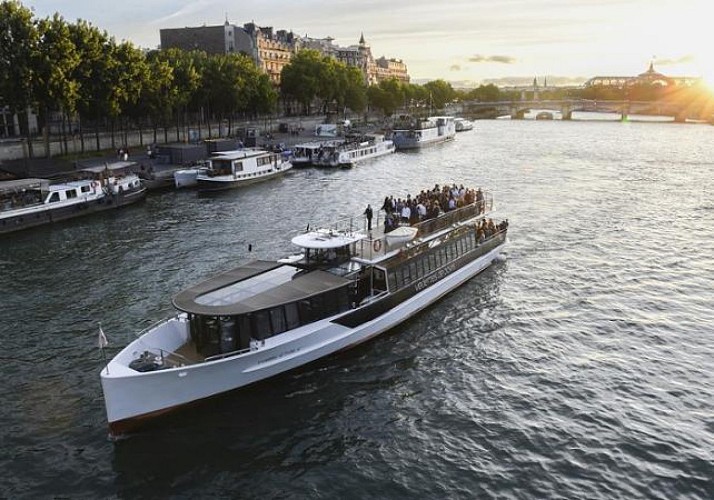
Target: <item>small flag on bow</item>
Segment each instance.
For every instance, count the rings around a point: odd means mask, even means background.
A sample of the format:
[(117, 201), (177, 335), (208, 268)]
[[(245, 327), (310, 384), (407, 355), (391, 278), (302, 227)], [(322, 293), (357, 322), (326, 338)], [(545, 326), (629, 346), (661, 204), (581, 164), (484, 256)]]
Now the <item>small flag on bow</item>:
[(100, 324), (99, 326), (98, 341), (98, 347), (101, 349), (106, 348), (104, 347), (108, 346), (108, 341), (106, 336)]

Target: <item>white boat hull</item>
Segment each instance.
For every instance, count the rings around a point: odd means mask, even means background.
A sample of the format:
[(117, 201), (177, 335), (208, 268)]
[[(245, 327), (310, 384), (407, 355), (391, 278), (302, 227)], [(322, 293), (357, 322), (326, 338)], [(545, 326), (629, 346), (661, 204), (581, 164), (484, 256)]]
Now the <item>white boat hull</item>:
[(176, 188), (188, 188), (197, 186), (198, 183), (197, 178), (200, 171), (199, 169), (185, 169), (174, 172), (174, 180)]
[[(154, 328), (122, 350), (100, 373), (109, 425), (113, 435), (129, 431), (141, 421), (181, 406), (249, 385), (301, 366), (336, 352), (349, 348), (372, 338), (402, 322), (436, 301), (485, 269), (496, 259), (503, 243), (430, 286), (424, 281), (415, 283), (417, 293), (382, 314), (353, 328), (338, 324), (332, 321), (349, 313), (342, 313), (267, 339), (261, 345), (247, 353), (213, 361), (150, 372), (140, 373), (128, 368), (128, 363), (136, 354), (160, 345), (160, 339), (165, 350), (175, 349), (188, 340), (188, 322), (179, 318), (173, 318)], [(167, 344), (166, 337), (172, 338), (171, 345)]]

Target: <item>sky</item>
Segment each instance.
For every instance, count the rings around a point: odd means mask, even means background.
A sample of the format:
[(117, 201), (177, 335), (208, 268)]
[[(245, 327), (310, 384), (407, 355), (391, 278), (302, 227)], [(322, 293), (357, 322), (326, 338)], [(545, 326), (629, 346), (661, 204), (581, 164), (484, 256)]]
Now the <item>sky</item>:
[(581, 83), (594, 76), (633, 76), (645, 71), (653, 61), (656, 70), (668, 76), (702, 77), (714, 84), (714, 26), (709, 15), (708, 0), (344, 0), (113, 0), (21, 0), (26, 7), (33, 9), (37, 18), (44, 18), (57, 12), (70, 23), (82, 18), (119, 40), (127, 40), (142, 48), (157, 48), (160, 42), (159, 29), (221, 25), (227, 20), (237, 26), (250, 22), (317, 38), (332, 36), (341, 47), (356, 44), (363, 32), (375, 58), (383, 56), (404, 60), (413, 81), (422, 82), (441, 78), (459, 86), (494, 83), (500, 86), (547, 79), (548, 85)]

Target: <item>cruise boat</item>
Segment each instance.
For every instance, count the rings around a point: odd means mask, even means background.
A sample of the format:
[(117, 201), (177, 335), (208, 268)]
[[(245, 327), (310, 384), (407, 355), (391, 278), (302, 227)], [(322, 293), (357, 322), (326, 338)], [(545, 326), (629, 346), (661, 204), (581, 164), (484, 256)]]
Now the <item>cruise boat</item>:
[(311, 166), (321, 164), (323, 158), (331, 155), (339, 146), (343, 144), (344, 140), (330, 140), (326, 141), (313, 141), (305, 143), (296, 144), (292, 150), (292, 155), (290, 160), (293, 166), (297, 168)]
[(392, 131), (392, 139), (397, 150), (408, 150), (419, 149), (426, 146), (444, 142), (455, 138), (456, 132), (454, 117), (448, 116), (435, 116), (425, 119), (421, 119), (406, 126), (399, 125)]
[(366, 134), (355, 139), (346, 141), (333, 150), (316, 161), (316, 165), (323, 166), (346, 168), (350, 168), (363, 161), (375, 158), (395, 152), (395, 147), (393, 141), (385, 138), (384, 134)]
[(198, 172), (196, 177), (198, 190), (204, 192), (225, 190), (265, 180), (282, 175), (291, 168), (292, 164), (281, 156), (281, 154), (259, 149), (245, 149), (215, 153), (208, 161), (208, 168)]
[(9, 233), (24, 229), (60, 221), (127, 205), (142, 200), (146, 194), (146, 189), (136, 174), (116, 175), (108, 174), (108, 176), (91, 179), (83, 179), (54, 183), (44, 179), (25, 179), (0, 182), (0, 234)]
[(464, 118), (458, 117), (454, 118), (455, 124), (455, 131), (458, 132), (473, 130), (474, 126), (473, 122)]
[[(397, 246), (388, 246), (383, 224), (378, 220), (369, 232), (363, 215), (316, 227), (291, 238), (299, 252), (276, 261), (253, 260), (184, 290), (173, 297), (176, 314), (143, 331), (104, 366), (100, 374), (110, 435), (116, 437), (137, 430), (145, 423), (172, 410), (261, 381), (364, 342), (396, 326), (486, 269), (497, 257), (506, 243), (508, 222), (489, 219), (493, 199), (489, 193), (479, 200), (413, 225), (417, 235)], [(107, 343), (100, 328), (100, 347)]]

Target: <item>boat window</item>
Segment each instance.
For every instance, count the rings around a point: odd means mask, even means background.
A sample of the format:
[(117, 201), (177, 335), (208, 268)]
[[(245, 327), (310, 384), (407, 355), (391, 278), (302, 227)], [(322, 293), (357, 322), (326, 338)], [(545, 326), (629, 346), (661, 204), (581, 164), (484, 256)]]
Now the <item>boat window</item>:
[(236, 173), (237, 172), (239, 172), (243, 171), (243, 166), (242, 162), (235, 162), (234, 164)]
[(403, 285), (407, 285), (410, 281), (409, 269), (407, 265), (404, 265), (401, 269), (401, 274)]
[(82, 193), (86, 193), (90, 191), (90, 186), (86, 185), (81, 187), (81, 191)]
[(410, 275), (412, 280), (414, 280), (418, 279), (418, 274), (416, 262), (411, 262), (409, 265)]
[(59, 201), (59, 192), (53, 192), (49, 200), (50, 203), (57, 202)]
[(269, 316), (267, 311), (258, 311), (252, 314), (253, 337), (258, 340), (262, 340), (267, 338), (271, 336), (271, 328)]
[(396, 273), (392, 271), (393, 272), (389, 272), (388, 277), (390, 287), (393, 289), (397, 287), (396, 280)]
[(250, 340), (252, 336), (253, 332), (251, 323), (250, 316), (245, 314), (238, 317), (237, 321), (238, 331), (239, 344), (240, 348), (248, 348), (250, 344)]
[(433, 252), (428, 255), (429, 270), (432, 271), (436, 270), (438, 267), (437, 259), (436, 254)]
[(287, 325), (287, 329), (292, 329), (296, 328), (300, 325), (300, 321), (298, 309), (298, 305), (295, 303), (289, 303), (285, 305), (285, 313)]
[(273, 334), (281, 333), (287, 330), (287, 324), (285, 319), (285, 315), (282, 306), (270, 309), (270, 317), (272, 326), (272, 330)]
[(298, 304), (299, 315), (302, 324), (306, 324), (311, 322), (315, 319), (315, 314), (310, 300), (301, 300)]
[(337, 296), (338, 304), (338, 312), (343, 312), (349, 310), (350, 306), (349, 295), (347, 287), (343, 287), (342, 289), (338, 290)]
[(65, 190), (65, 195), (66, 199), (70, 199), (78, 197), (77, 196), (77, 194), (75, 190), (73, 189), (69, 189), (71, 190)]
[(373, 289), (380, 291), (384, 291), (387, 289), (386, 285), (385, 274), (383, 270), (377, 269), (373, 269)]
[(325, 311), (324, 315), (329, 316), (337, 313), (338, 309), (337, 297), (335, 293), (327, 293), (322, 295), (324, 303), (324, 311)]

